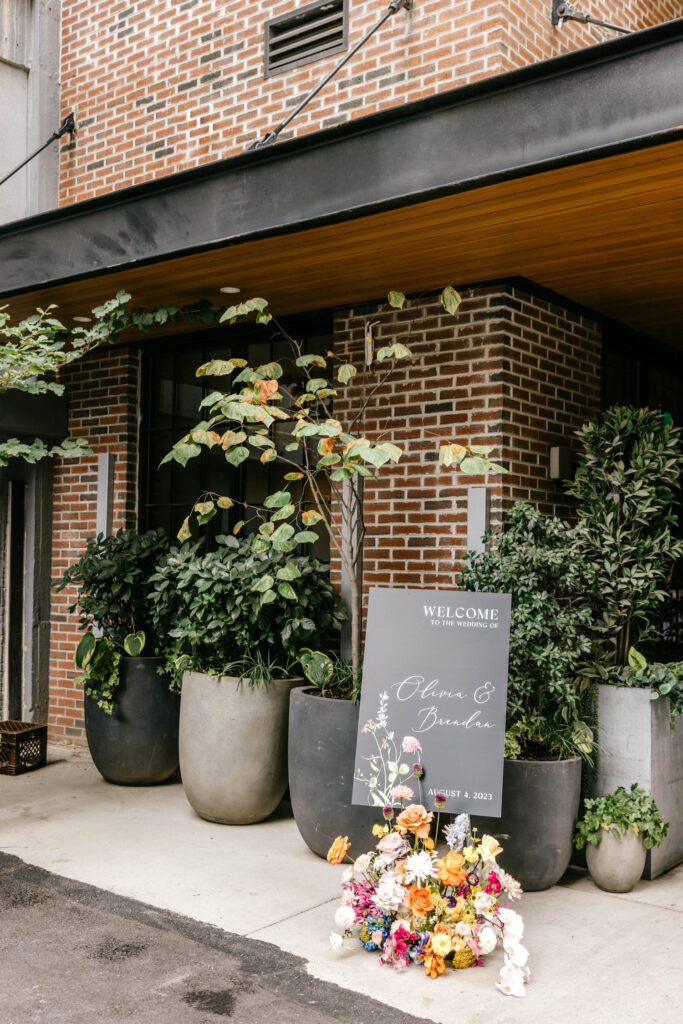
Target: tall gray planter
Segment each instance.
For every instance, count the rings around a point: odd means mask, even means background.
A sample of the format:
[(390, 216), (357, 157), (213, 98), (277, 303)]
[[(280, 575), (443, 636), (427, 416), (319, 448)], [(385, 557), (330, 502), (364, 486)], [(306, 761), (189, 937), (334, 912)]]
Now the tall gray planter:
[(593, 781), (593, 796), (602, 795), (622, 786), (628, 790), (634, 781), (653, 797), (663, 818), (669, 822), (668, 834), (660, 846), (648, 850), (643, 877), (652, 879), (683, 861), (683, 723), (679, 717), (673, 730), (670, 724), (670, 704), (668, 698), (650, 699), (650, 690), (600, 684), (598, 688), (598, 744), (597, 777)]
[(217, 678), (197, 672), (184, 672), (181, 698), (179, 742), (182, 781), (188, 801), (201, 818), (225, 824), (251, 824), (267, 818), (278, 806), (287, 789), (287, 734), (290, 691), (303, 679), (278, 680), (250, 688), (247, 681), (228, 676)]
[(148, 786), (166, 781), (178, 769), (178, 731), (180, 696), (169, 691), (170, 677), (159, 672), (165, 662), (159, 657), (123, 657), (120, 666), (120, 681), (114, 693), (114, 709), (111, 715), (104, 712), (91, 697), (84, 693), (85, 726), (89, 749), (96, 768), (106, 781), (117, 785)]
[(504, 852), (499, 857), (502, 868), (519, 881), (525, 891), (538, 891), (547, 889), (559, 881), (570, 863), (573, 837), (579, 806), (581, 783), (581, 758), (573, 758), (559, 761), (504, 760), (502, 814), (500, 818), (472, 816), (472, 822), (480, 834), (491, 834), (498, 838)]
[(310, 849), (319, 856), (325, 857), (336, 835), (347, 835), (351, 843), (350, 856), (354, 857), (372, 848), (376, 842), (372, 835), (372, 825), (383, 821), (380, 808), (355, 805), (351, 804), (359, 713), (359, 705), (346, 700), (322, 697), (315, 688), (300, 687), (292, 691), (290, 706), (289, 741), (289, 781), (292, 809), (299, 832)]

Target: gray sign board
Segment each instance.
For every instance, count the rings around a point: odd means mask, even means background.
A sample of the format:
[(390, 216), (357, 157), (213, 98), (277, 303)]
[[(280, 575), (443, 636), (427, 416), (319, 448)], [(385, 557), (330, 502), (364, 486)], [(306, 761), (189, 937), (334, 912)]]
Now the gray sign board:
[[(390, 795), (395, 786), (408, 786), (415, 794), (402, 803), (421, 803), (434, 810), (436, 793), (446, 795), (445, 811), (499, 817), (501, 809), (511, 595), (438, 590), (375, 588), (370, 590), (352, 803), (397, 807), (401, 798)], [(419, 785), (412, 769), (419, 762), (425, 773)]]

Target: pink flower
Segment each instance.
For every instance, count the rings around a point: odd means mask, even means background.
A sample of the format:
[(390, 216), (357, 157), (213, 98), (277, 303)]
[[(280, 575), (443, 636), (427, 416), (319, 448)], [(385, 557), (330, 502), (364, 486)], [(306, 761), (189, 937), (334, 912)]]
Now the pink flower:
[(408, 800), (413, 798), (413, 790), (409, 787), (403, 784), (398, 785), (393, 787), (390, 792), (390, 796), (394, 799), (403, 800)]
[(384, 934), (381, 930), (377, 930), (372, 933), (372, 941), (376, 946), (381, 947), (384, 938)]
[(396, 832), (392, 832), (387, 835), (382, 837), (376, 846), (384, 856), (394, 859), (406, 852), (409, 847), (408, 843), (403, 836)]
[(404, 753), (411, 753), (421, 749), (421, 744), (415, 737), (407, 736), (403, 738), (402, 748)]

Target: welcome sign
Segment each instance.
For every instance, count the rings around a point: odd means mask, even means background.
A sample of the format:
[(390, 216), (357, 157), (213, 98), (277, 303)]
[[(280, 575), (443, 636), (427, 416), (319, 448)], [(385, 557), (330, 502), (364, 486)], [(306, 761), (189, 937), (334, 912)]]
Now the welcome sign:
[[(399, 799), (391, 796), (392, 789), (405, 784), (414, 792), (404, 803), (419, 802), (434, 810), (436, 793), (446, 795), (445, 811), (499, 817), (501, 806), (511, 595), (481, 593), (373, 588), (370, 592), (352, 803), (379, 806), (398, 805)], [(425, 773), (420, 783), (413, 773), (413, 765), (420, 763)]]

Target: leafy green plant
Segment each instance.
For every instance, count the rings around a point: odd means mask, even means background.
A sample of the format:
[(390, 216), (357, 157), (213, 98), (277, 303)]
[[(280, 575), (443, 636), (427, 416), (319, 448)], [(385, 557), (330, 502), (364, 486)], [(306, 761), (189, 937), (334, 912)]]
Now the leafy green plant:
[(361, 674), (354, 675), (352, 661), (333, 655), (331, 656), (323, 652), (304, 649), (301, 654), (300, 661), (302, 669), (307, 680), (319, 688), (321, 696), (339, 699), (343, 699), (358, 703), (360, 699), (361, 685)]
[(487, 535), (488, 551), (469, 553), (457, 581), (459, 589), (512, 594), (507, 712), (506, 757), (553, 759), (578, 754), (588, 759), (593, 748), (593, 733), (582, 716), (581, 697), (587, 683), (580, 676), (580, 665), (590, 651), (590, 643), (585, 634), (591, 619), (590, 611), (583, 600), (582, 566), (574, 554), (574, 535), (571, 527), (558, 519), (545, 517), (528, 502), (518, 502), (511, 508), (504, 533)]
[[(122, 330), (133, 328), (145, 333), (155, 326), (162, 326), (168, 323), (216, 324), (225, 307), (215, 307), (206, 300), (183, 308), (170, 304), (159, 304), (153, 309), (127, 308), (131, 296), (121, 289), (116, 295), (91, 311), (93, 323), (87, 327), (79, 326), (67, 327), (53, 315), (56, 306), (40, 309), (16, 325), (11, 323), (8, 307), (0, 307), (0, 395), (13, 389), (32, 395), (51, 393), (62, 396), (65, 385), (57, 380), (57, 375), (70, 364), (104, 345), (118, 343)], [(19, 458), (32, 464), (46, 457), (76, 457), (93, 454), (84, 437), (66, 439), (50, 447), (37, 437), (32, 441), (15, 438), (0, 440), (0, 467), (7, 465), (10, 459)]]
[(567, 492), (575, 498), (578, 521), (575, 533), (576, 550), (585, 567), (584, 590), (594, 612), (592, 630), (598, 672), (602, 681), (609, 682), (612, 669), (627, 664), (629, 648), (652, 637), (654, 613), (667, 596), (666, 582), (674, 559), (683, 554), (683, 541), (674, 539), (677, 518), (675, 512), (683, 463), (680, 431), (672, 426), (670, 417), (656, 410), (614, 406), (583, 427), (579, 434), (583, 450), (575, 477)]
[(249, 539), (219, 535), (216, 550), (200, 554), (200, 543), (188, 543), (173, 549), (160, 561), (151, 577), (150, 607), (154, 622), (172, 622), (166, 654), (167, 667), (179, 684), (184, 670), (191, 669), (213, 675), (237, 675), (255, 684), (292, 675), (306, 643), (330, 641), (344, 617), (335, 591), (328, 579), (328, 568), (307, 555), (289, 556), (273, 548), (255, 552)]
[[(365, 531), (360, 484), (363, 478), (376, 478), (386, 466), (401, 460), (402, 448), (385, 437), (370, 438), (361, 431), (366, 410), (400, 362), (412, 359), (410, 348), (398, 341), (379, 347), (374, 357), (378, 372), (366, 377), (367, 388), (357, 390), (345, 423), (334, 417), (330, 404), (368, 369), (342, 360), (329, 351), (326, 355), (304, 353), (299, 343), (279, 327), (279, 332), (291, 348), (288, 360), (249, 367), (244, 359), (212, 360), (198, 368), (197, 376), (233, 377), (232, 390), (211, 392), (200, 404), (207, 416), (178, 441), (162, 462), (173, 460), (184, 466), (205, 448), (214, 449), (236, 468), (255, 451), (263, 464), (280, 463), (287, 486), (267, 496), (261, 505), (248, 505), (231, 495), (201, 494), (192, 511), (200, 525), (209, 521), (220, 509), (239, 507), (241, 517), (234, 530), (237, 535), (249, 521), (256, 532), (252, 542), (254, 554), (271, 550), (290, 556), (296, 545), (316, 542), (319, 528), (328, 532), (333, 555), (338, 557), (349, 581), (352, 675), (358, 679), (361, 662), (361, 589), (359, 567)], [(488, 460), (492, 447), (442, 444), (438, 459), (443, 466), (458, 466), (468, 474), (505, 471)], [(253, 315), (257, 323), (268, 324), (272, 318), (265, 299), (254, 298), (226, 310), (221, 319), (232, 324)], [(455, 313), (461, 298), (450, 285), (441, 293), (441, 303), (448, 312)], [(297, 388), (286, 385), (283, 364), (288, 363), (298, 374)], [(406, 302), (404, 294), (391, 291), (387, 304), (400, 310)], [(267, 586), (260, 595), (264, 606), (275, 599), (277, 590)], [(182, 540), (190, 537), (189, 515), (178, 536)]]
[(86, 692), (108, 713), (112, 713), (122, 655), (139, 656), (144, 649), (156, 654), (169, 626), (169, 620), (159, 616), (153, 624), (149, 600), (149, 580), (158, 560), (169, 548), (168, 538), (163, 530), (153, 530), (141, 535), (131, 531), (120, 530), (112, 536), (99, 535), (88, 540), (85, 551), (54, 585), (58, 592), (75, 585), (78, 595), (68, 611), (79, 613), (79, 624), (84, 633), (75, 653), (75, 663), (84, 673), (82, 678)]
[(615, 836), (624, 835), (630, 829), (637, 835), (642, 837), (645, 848), (650, 849), (660, 844), (667, 834), (668, 824), (663, 819), (653, 798), (634, 782), (628, 792), (621, 785), (614, 792), (585, 801), (585, 812), (582, 818), (578, 821), (574, 841), (575, 848), (582, 849), (587, 842), (594, 846), (598, 845), (604, 831), (611, 831)]
[(651, 690), (651, 700), (666, 696), (670, 702), (670, 717), (672, 728), (675, 724), (675, 719), (683, 713), (683, 662), (661, 663), (650, 663), (636, 648), (630, 647), (627, 665), (611, 678), (621, 685), (647, 689)]

